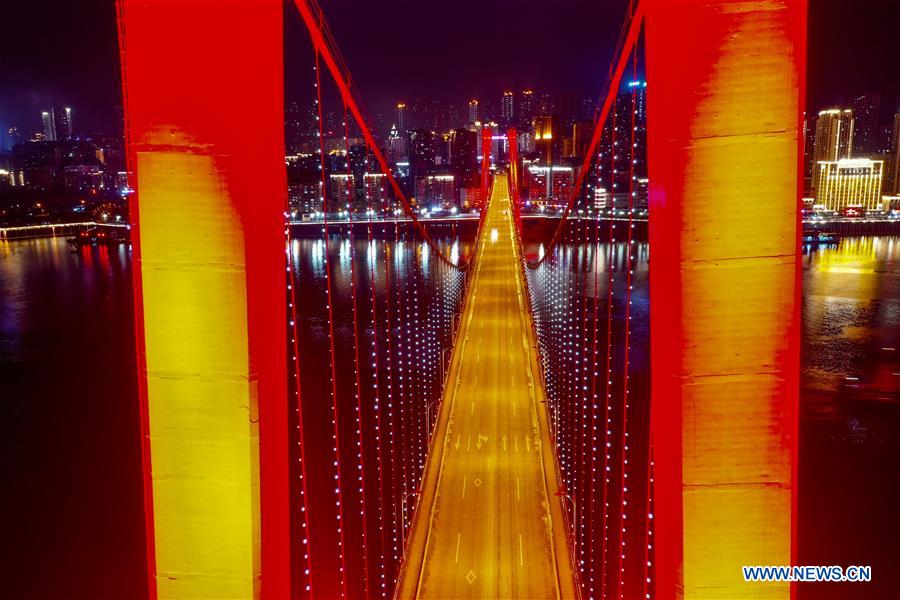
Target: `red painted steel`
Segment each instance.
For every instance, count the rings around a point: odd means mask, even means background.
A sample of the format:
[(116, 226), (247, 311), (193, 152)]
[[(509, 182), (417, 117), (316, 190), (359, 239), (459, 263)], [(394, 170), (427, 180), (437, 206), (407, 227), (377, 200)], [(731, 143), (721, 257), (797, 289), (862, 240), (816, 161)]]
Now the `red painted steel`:
[(482, 154), (481, 175), (481, 209), (483, 213), (488, 201), (487, 192), (489, 188), (491, 156), (492, 136), (492, 130), (488, 127), (483, 127), (481, 131), (481, 150)]

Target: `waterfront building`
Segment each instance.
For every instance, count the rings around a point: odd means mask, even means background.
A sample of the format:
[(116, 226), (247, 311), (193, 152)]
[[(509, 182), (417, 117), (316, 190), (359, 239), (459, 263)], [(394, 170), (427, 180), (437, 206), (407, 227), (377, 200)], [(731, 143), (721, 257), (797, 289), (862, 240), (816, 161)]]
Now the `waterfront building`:
[(846, 208), (861, 208), (867, 210), (874, 210), (879, 208), (881, 201), (883, 161), (860, 158), (852, 159), (846, 158), (835, 161), (819, 161), (818, 166), (816, 205), (831, 211), (840, 211)]
[(817, 118), (813, 153), (813, 162), (812, 187), (817, 188), (820, 171), (818, 164), (823, 161), (832, 162), (851, 157), (853, 145), (854, 131), (854, 121), (852, 109), (833, 108), (820, 111)]

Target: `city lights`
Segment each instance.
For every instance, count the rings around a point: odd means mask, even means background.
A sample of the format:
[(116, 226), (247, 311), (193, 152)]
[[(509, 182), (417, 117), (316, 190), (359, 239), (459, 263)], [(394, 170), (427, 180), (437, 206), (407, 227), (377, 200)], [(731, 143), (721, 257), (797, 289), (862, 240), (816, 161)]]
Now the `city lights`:
[[(890, 568), (896, 494), (887, 474), (900, 446), (893, 421), (900, 385), (896, 269), (900, 254), (900, 111), (887, 9), (847, 0), (662, 0), (497, 7), (454, 3), (340, 7), (319, 1), (111, 0), (107, 27), (82, 45), (57, 20), (80, 35), (100, 21), (97, 7), (65, 4), (53, 20), (27, 2), (11, 6), (3, 58), (12, 94), (0, 94), (0, 414), (7, 429), (9, 539), (17, 551), (2, 596), (291, 599), (540, 598), (618, 600), (893, 596), (900, 584)], [(34, 52), (35, 39), (78, 50), (81, 67), (58, 82), (60, 53)], [(866, 573), (868, 581), (789, 581), (778, 573), (820, 573)]]

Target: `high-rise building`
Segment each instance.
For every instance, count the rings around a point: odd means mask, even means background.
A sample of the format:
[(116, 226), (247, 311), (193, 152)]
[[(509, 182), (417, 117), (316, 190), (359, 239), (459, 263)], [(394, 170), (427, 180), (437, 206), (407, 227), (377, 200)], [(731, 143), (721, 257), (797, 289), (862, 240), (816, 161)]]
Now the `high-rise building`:
[(515, 94), (511, 91), (504, 91), (501, 103), (501, 124), (507, 127), (514, 124), (515, 114)]
[(478, 178), (479, 166), (477, 158), (478, 152), (478, 136), (476, 132), (469, 129), (459, 128), (453, 131), (451, 140), (450, 157), (450, 164), (461, 185), (465, 187), (478, 184)]
[(386, 143), (387, 159), (389, 163), (394, 164), (407, 157), (407, 142), (406, 137), (400, 135), (396, 123), (392, 128)]
[(395, 124), (398, 130), (401, 135), (405, 135), (407, 128), (406, 108), (407, 108), (405, 103), (398, 103), (395, 108), (396, 111), (395, 116)]
[(854, 123), (853, 150), (857, 154), (875, 153), (878, 149), (878, 128), (880, 112), (881, 95), (873, 93), (868, 93), (855, 97), (850, 104), (853, 113)]
[(545, 205), (552, 208), (558, 208), (566, 205), (569, 199), (574, 182), (574, 169), (569, 166), (555, 165), (551, 167), (531, 165), (525, 171), (525, 188), (530, 202), (538, 206)]
[(409, 136), (408, 151), (411, 173), (414, 178), (420, 177), (431, 173), (435, 166), (436, 149), (435, 146), (435, 137), (432, 131), (421, 129), (417, 129), (410, 132)]
[(819, 161), (818, 166), (819, 174), (817, 180), (820, 184), (817, 188), (816, 204), (832, 211), (840, 211), (846, 208), (859, 208), (867, 210), (874, 210), (880, 206), (882, 185), (883, 161), (863, 158), (846, 158), (835, 161)]
[(286, 103), (285, 110), (285, 143), (289, 154), (314, 153), (318, 147), (317, 129), (316, 120), (317, 112), (310, 107), (293, 100)]
[(61, 113), (62, 132), (66, 139), (71, 139), (73, 136), (72, 111), (71, 107), (65, 107)]
[(891, 152), (890, 156), (891, 164), (891, 177), (892, 191), (893, 195), (900, 195), (900, 111), (894, 115), (893, 122), (893, 127), (891, 141)]
[(57, 141), (57, 135), (54, 111), (52, 109), (49, 111), (43, 111), (41, 114), (43, 134), (44, 141)]
[(479, 101), (476, 99), (471, 99), (468, 104), (468, 117), (469, 123), (474, 123), (479, 121)]
[[(648, 176), (647, 157), (647, 146), (646, 95), (647, 81), (630, 81), (618, 97), (615, 109), (617, 115), (616, 119), (619, 141), (625, 146), (633, 144), (633, 151), (622, 158), (631, 159), (631, 163), (623, 167), (618, 167), (613, 188), (613, 201), (624, 207), (628, 207), (628, 193), (632, 193), (632, 206), (646, 206), (648, 200), (646, 182)], [(632, 132), (632, 121), (634, 128)]]
[(22, 137), (21, 132), (18, 127), (10, 127), (7, 132), (7, 137), (8, 143), (10, 148), (22, 142)]
[(329, 176), (329, 187), (328, 208), (329, 212), (337, 212), (352, 208), (355, 185), (354, 175), (345, 173), (331, 173)]
[(534, 116), (534, 92), (531, 90), (523, 90), (519, 97), (519, 104), (517, 117), (519, 125), (522, 127), (529, 127)]
[(366, 206), (375, 210), (386, 210), (389, 198), (387, 177), (382, 173), (379, 172), (375, 173), (366, 173), (363, 178), (363, 190)]
[(854, 129), (854, 121), (852, 109), (833, 108), (820, 111), (817, 118), (813, 157), (812, 188), (817, 188), (818, 180), (821, 170), (818, 166), (820, 162), (832, 162), (851, 157), (853, 145)]
[(815, 165), (814, 160), (814, 146), (815, 138), (816, 118), (816, 114), (804, 114), (803, 127), (804, 153), (803, 157), (804, 163), (803, 171), (804, 175), (804, 193), (809, 193), (814, 169)]
[(534, 118), (532, 125), (536, 148), (540, 153), (543, 164), (548, 165), (552, 163), (553, 152), (556, 141), (556, 121), (554, 117), (545, 115)]
[(453, 174), (442, 174), (438, 175), (428, 175), (416, 178), (416, 191), (415, 198), (419, 207), (448, 209), (456, 205), (455, 178)]
[(572, 139), (570, 148), (570, 152), (566, 157), (576, 158), (580, 158), (584, 157), (590, 142), (594, 128), (594, 123), (591, 121), (577, 121), (572, 126)]

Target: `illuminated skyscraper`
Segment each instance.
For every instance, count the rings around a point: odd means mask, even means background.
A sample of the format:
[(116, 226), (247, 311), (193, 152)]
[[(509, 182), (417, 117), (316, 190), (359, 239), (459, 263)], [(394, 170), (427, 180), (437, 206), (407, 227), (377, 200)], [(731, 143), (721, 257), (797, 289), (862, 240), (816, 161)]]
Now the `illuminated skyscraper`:
[(502, 125), (507, 126), (514, 124), (515, 114), (515, 94), (511, 91), (504, 91), (501, 103), (501, 107)]
[(57, 141), (57, 135), (54, 111), (52, 109), (49, 111), (43, 111), (41, 114), (43, 133), (44, 140), (49, 141)]
[(853, 145), (854, 131), (854, 124), (853, 111), (849, 109), (835, 109), (820, 110), (817, 121), (814, 146), (812, 187), (817, 189), (818, 181), (821, 170), (818, 166), (820, 162), (832, 162), (851, 157)]
[(818, 179), (819, 185), (817, 189), (816, 204), (822, 206), (827, 210), (838, 211), (851, 207), (869, 210), (878, 208), (881, 200), (883, 161), (862, 158), (852, 159), (846, 158), (835, 161), (819, 161), (818, 166)]
[(555, 119), (551, 116), (539, 116), (534, 119), (532, 124), (534, 135), (536, 150), (540, 151), (542, 160), (544, 165), (549, 165), (552, 163), (553, 149), (556, 137), (556, 124)]
[(523, 90), (519, 97), (519, 105), (517, 117), (520, 127), (529, 127), (534, 116), (534, 94), (532, 90)]
[(386, 143), (387, 159), (391, 164), (395, 164), (408, 156), (407, 149), (407, 141), (405, 136), (400, 136), (397, 126), (395, 124), (392, 128)]
[(407, 122), (406, 117), (406, 103), (398, 103), (396, 106), (395, 124), (400, 134), (402, 135), (406, 133)]
[(472, 123), (479, 121), (479, 101), (476, 99), (471, 99), (468, 104), (468, 112), (469, 122)]
[(62, 124), (62, 132), (66, 138), (73, 138), (72, 112), (72, 108), (65, 106), (61, 114)]

